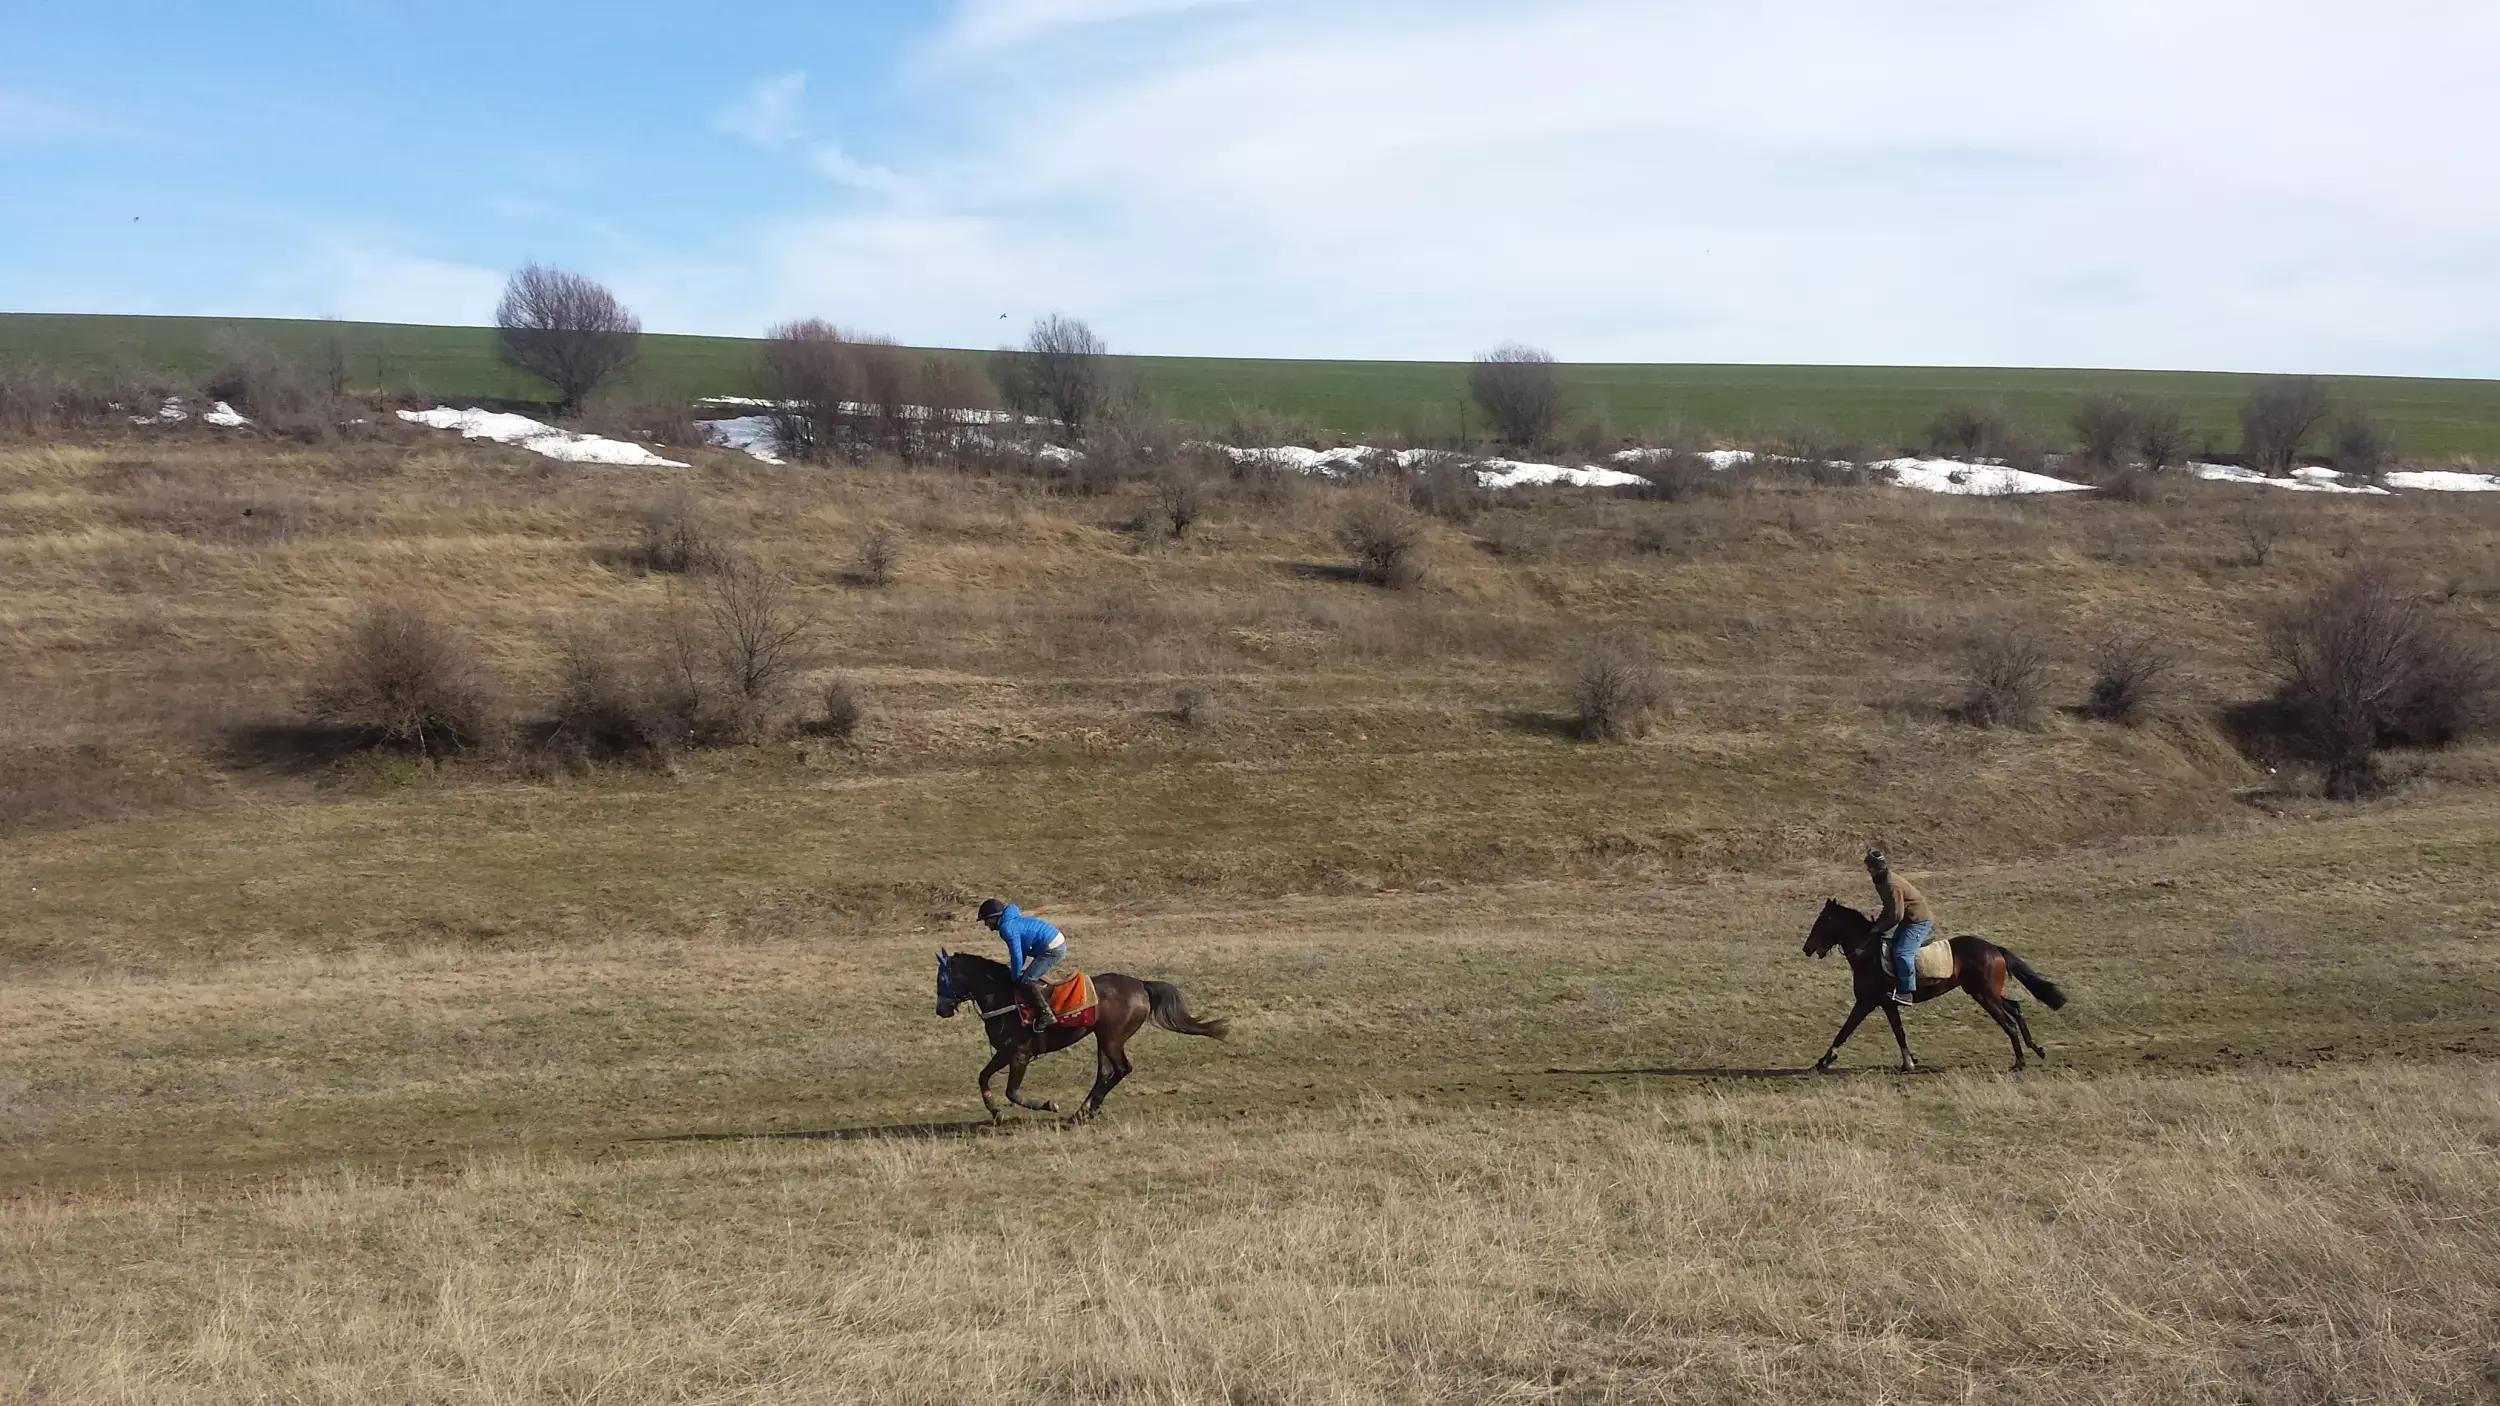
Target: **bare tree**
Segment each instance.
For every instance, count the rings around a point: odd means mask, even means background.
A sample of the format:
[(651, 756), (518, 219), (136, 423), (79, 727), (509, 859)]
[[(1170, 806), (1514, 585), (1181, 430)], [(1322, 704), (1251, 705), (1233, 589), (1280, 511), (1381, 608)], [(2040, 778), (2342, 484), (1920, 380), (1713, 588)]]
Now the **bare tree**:
[(1469, 376), (1469, 392), (1503, 441), (1519, 445), (1534, 445), (1549, 436), (1562, 417), (1565, 400), (1554, 357), (1542, 349), (1513, 343), (1476, 355)]
[(1020, 419), (1041, 413), (1042, 408), (1026, 352), (1018, 348), (1001, 346), (989, 355), (989, 376), (997, 390), (1001, 404), (1012, 415)]
[(917, 461), (921, 444), (922, 397), (918, 365), (892, 338), (872, 335), (855, 338), (860, 387), (859, 399), (876, 442), (907, 464)]
[(1928, 426), (1927, 441), (1931, 450), (1937, 454), (1965, 459), (1974, 459), (1991, 452), (2008, 438), (2009, 430), (2007, 417), (2001, 408), (1957, 402), (1944, 406)]
[(926, 432), (937, 441), (935, 450), (952, 453), (960, 463), (968, 441), (967, 429), (987, 418), (986, 413), (994, 397), (978, 366), (961, 354), (937, 351), (926, 356), (920, 372), (921, 396), (928, 413)]
[(1065, 425), (1070, 434), (1080, 437), (1111, 400), (1111, 382), (1106, 366), (1107, 344), (1082, 321), (1054, 314), (1038, 319), (1028, 335), (1019, 370), (1029, 379), (1029, 394), (1040, 407)]
[(2385, 471), (2394, 456), (2395, 448), (2392, 438), (2382, 423), (2365, 410), (2351, 409), (2338, 416), (2331, 429), (2329, 463), (2339, 474), (2360, 479), (2373, 479)]
[(2072, 419), (2082, 459), (2093, 466), (2105, 469), (2119, 467), (2123, 457), (2135, 444), (2145, 415), (2133, 398), (2120, 393), (2100, 392), (2086, 396)]
[(2261, 381), (2244, 401), (2240, 413), (2243, 430), (2243, 451), (2251, 466), (2276, 476), (2288, 476), (2294, 469), (2307, 440), (2331, 410), (2325, 385), (2311, 377), (2277, 377)]
[(2146, 469), (2158, 473), (2171, 465), (2184, 461), (2191, 448), (2191, 434), (2184, 412), (2175, 403), (2157, 402), (2141, 407), (2135, 430), (2135, 450), (2142, 458)]
[(707, 599), (714, 664), (734, 695), (737, 729), (755, 736), (794, 676), (807, 666), (815, 619), (786, 579), (743, 557), (730, 563), (712, 579)]
[(779, 449), (794, 459), (815, 460), (830, 458), (843, 448), (848, 405), (856, 398), (862, 377), (850, 334), (819, 318), (781, 323), (769, 329), (760, 354), (759, 377), (774, 407), (771, 413)]
[(639, 319), (604, 286), (584, 276), (532, 263), (512, 275), (497, 307), (498, 355), (506, 362), (555, 386), (560, 396), (560, 410), (569, 412), (609, 377), (637, 359), (641, 329)]

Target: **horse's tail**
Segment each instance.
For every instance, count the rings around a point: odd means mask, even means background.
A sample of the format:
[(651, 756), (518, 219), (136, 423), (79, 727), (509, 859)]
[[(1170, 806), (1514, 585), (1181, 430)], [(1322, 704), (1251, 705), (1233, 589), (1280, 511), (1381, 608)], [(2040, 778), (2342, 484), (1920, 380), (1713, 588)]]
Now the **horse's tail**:
[(2000, 949), (2009, 972), (2036, 998), (2051, 1010), (2062, 1009), (2067, 1003), (2068, 997), (2055, 983), (2032, 968), (2020, 957), (2010, 950)]
[(1154, 1024), (1164, 1029), (1186, 1035), (1203, 1036), (1221, 1040), (1228, 1035), (1229, 1023), (1226, 1019), (1200, 1020), (1190, 1014), (1183, 993), (1173, 984), (1149, 979), (1143, 983), (1150, 1003), (1150, 1015)]

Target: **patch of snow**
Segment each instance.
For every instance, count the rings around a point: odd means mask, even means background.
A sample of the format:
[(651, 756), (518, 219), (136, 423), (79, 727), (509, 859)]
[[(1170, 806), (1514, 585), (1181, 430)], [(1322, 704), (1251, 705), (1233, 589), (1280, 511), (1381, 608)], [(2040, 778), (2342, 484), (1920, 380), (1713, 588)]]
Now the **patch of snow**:
[(2386, 482), (2395, 487), (2420, 491), (2454, 491), (2481, 492), (2500, 491), (2500, 475), (2438, 470), (2402, 470), (2388, 472), (2383, 476)]
[(1560, 465), (1495, 459), (1474, 462), (1479, 486), (1492, 490), (1537, 485), (1566, 484), (1577, 487), (1602, 488), (1644, 486), (1650, 481), (1637, 474), (1594, 466), (1567, 467)]
[[(180, 396), (168, 396), (153, 415), (133, 415), (128, 418), (133, 425), (175, 424), (191, 419), (191, 413)], [(204, 423), (223, 428), (235, 428), (253, 423), (223, 401), (219, 401), (200, 417)]]
[(558, 429), (517, 414), (470, 409), (437, 408), (421, 411), (400, 410), (398, 418), (440, 429), (456, 429), (467, 439), (487, 439), (563, 461), (642, 467), (687, 467), (683, 463), (664, 458), (638, 444)]
[(2322, 469), (2297, 470), (2292, 478), (2276, 478), (2248, 468), (2198, 461), (2189, 466), (2191, 474), (2202, 480), (2264, 486), (2294, 491), (2384, 495), (2388, 490), (2372, 485), (2343, 483), (2334, 471)]
[(772, 417), (764, 414), (700, 421), (700, 426), (709, 442), (722, 447), (744, 452), (765, 463), (778, 465), (785, 462), (779, 455)]
[(252, 422), (231, 407), (227, 402), (219, 401), (201, 417), (205, 424), (226, 428), (232, 428), (248, 425)]
[(1051, 444), (1043, 444), (1033, 450), (1033, 456), (1040, 461), (1063, 465), (1072, 464), (1083, 457), (1081, 452), (1066, 446)]
[[(943, 417), (970, 424), (1022, 423), (1035, 426), (1056, 425), (1058, 420), (1039, 416), (1018, 416), (1009, 411), (970, 407), (941, 410), (919, 405), (905, 405), (900, 408), (905, 418), (920, 419)], [(797, 403), (755, 397), (718, 395), (701, 397), (697, 404), (762, 409), (789, 408)], [(846, 415), (867, 416), (877, 412), (878, 407), (859, 402), (843, 402), (839, 408)]]
[(1904, 458), (1873, 463), (1867, 467), (1880, 474), (1887, 474), (1896, 486), (1938, 493), (1975, 496), (1991, 496), (2084, 491), (2090, 486), (2008, 467), (1945, 459)]

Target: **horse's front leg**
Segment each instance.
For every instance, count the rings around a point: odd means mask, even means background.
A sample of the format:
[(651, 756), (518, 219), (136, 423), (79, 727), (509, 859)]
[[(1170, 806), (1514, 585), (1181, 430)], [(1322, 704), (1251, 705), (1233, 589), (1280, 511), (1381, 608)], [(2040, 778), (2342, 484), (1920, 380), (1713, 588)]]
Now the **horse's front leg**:
[(1031, 1062), (1031, 1053), (1027, 1046), (1019, 1042), (1009, 1057), (1006, 1096), (1011, 1103), (1029, 1110), (1054, 1113), (1059, 1112), (1056, 1103), (1048, 1100), (1032, 1101), (1023, 1097), (1019, 1089)]
[(1898, 1005), (1888, 999), (1881, 1002), (1900, 1052), (1899, 1072), (1905, 1073), (1916, 1072), (1917, 1066), (1907, 1046), (1905, 1032)]
[(990, 1080), (1010, 1062), (1008, 1052), (1004, 1049), (999, 1049), (979, 1073), (979, 1088), (983, 1105), (993, 1125), (1001, 1120), (1002, 1113), (990, 1090)]
[(1851, 1037), (1860, 1024), (1873, 1008), (1873, 1004), (1861, 999), (1845, 1020), (1826, 1053), (1814, 1066), (1817, 1072), (1827, 1071), (1834, 1066), (1839, 1056), (1841, 1048)]

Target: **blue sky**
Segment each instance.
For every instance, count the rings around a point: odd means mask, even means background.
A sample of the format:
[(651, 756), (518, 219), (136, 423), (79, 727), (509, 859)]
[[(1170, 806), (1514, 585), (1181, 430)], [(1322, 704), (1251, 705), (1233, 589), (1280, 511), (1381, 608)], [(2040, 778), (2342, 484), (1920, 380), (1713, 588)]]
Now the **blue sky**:
[(2160, 366), (2500, 376), (2500, 192), (2490, 151), (2500, 8), (2484, 3), (2179, 0), (1552, 0), (1538, 5), (1466, 0), (963, 0), (959, 3), (756, 3), (692, 20), (686, 7), (608, 3), (253, 3), (152, 12), (19, 0), (0, 71), (0, 309), (485, 320), (504, 271), (535, 258), (606, 279), (658, 330), (752, 334), (774, 319), (812, 315), (926, 344), (990, 345), (1044, 310), (1085, 315), (1118, 349), (1181, 354), (1450, 357), (1518, 338), (1576, 360), (1719, 360)]

